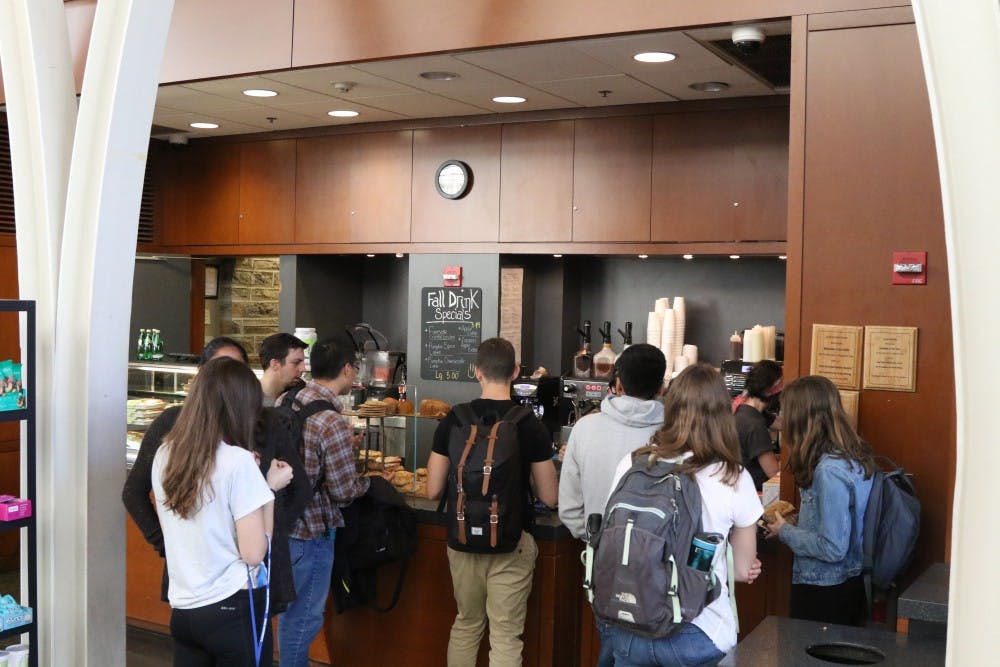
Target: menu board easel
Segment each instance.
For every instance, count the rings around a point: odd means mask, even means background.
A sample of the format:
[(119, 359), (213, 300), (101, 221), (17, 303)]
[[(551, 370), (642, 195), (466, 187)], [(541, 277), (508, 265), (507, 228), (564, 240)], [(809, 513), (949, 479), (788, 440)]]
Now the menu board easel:
[(425, 380), (475, 382), (475, 361), (478, 348), (482, 340), (482, 289), (471, 287), (424, 287), (421, 293), (421, 378)]

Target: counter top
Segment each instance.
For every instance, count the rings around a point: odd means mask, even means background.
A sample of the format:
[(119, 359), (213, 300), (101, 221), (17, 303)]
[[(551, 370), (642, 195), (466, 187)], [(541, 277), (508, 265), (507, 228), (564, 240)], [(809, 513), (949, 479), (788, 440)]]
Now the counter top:
[(947, 623), (949, 590), (950, 564), (938, 563), (931, 566), (912, 583), (898, 598), (897, 615), (902, 618), (939, 623)]
[(938, 667), (945, 663), (945, 641), (925, 639), (887, 631), (829, 624), (772, 616), (768, 616), (719, 664), (723, 666), (761, 667), (823, 666), (833, 664), (833, 661), (821, 660), (808, 654), (805, 649), (819, 644), (834, 643), (858, 644), (876, 649), (886, 657), (878, 665), (905, 665), (909, 667)]
[[(556, 511), (549, 511), (542, 513), (536, 513), (534, 526), (530, 531), (534, 537), (541, 540), (554, 541), (571, 538), (570, 532), (561, 522)], [(437, 511), (439, 501), (416, 497), (407, 497), (407, 502), (416, 510), (418, 522), (429, 525), (444, 525), (444, 516)]]

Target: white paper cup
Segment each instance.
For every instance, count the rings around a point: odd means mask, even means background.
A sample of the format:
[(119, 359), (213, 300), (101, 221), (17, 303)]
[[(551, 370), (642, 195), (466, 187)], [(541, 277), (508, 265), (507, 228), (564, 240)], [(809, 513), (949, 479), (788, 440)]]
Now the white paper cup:
[(9, 667), (9, 655), (8, 651), (4, 650), (0, 650), (0, 667)]
[(25, 644), (18, 644), (7, 647), (8, 657), (8, 667), (28, 667), (29, 661), (29, 645)]

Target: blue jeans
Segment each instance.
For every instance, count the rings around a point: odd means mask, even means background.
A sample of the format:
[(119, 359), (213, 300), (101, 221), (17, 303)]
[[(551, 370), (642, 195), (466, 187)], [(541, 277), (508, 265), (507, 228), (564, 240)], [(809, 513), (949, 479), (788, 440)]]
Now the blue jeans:
[(296, 598), (279, 617), (278, 641), (281, 667), (308, 667), (309, 660), (308, 655), (310, 645), (323, 626), (325, 604), (329, 593), (334, 554), (335, 531), (331, 531), (329, 535), (307, 540), (289, 538), (289, 548), (296, 593)]
[(597, 667), (615, 667), (614, 652), (614, 646), (611, 631), (612, 626), (598, 618), (595, 612), (595, 623), (600, 639), (600, 646), (598, 658)]
[(717, 665), (725, 655), (700, 628), (691, 623), (686, 623), (673, 635), (659, 639), (649, 639), (629, 632), (614, 626), (609, 626), (609, 632), (612, 642), (616, 667), (662, 666), (667, 667), (696, 667)]

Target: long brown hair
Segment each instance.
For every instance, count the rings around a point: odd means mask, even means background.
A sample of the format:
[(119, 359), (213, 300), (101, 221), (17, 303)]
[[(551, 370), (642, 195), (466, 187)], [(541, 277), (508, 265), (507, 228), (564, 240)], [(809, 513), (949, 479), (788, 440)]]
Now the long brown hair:
[(788, 452), (787, 468), (793, 475), (798, 486), (804, 488), (811, 486), (815, 469), (824, 454), (857, 462), (865, 470), (865, 479), (873, 474), (876, 466), (870, 445), (859, 437), (852, 427), (843, 408), (839, 392), (835, 385), (826, 377), (814, 375), (800, 378), (785, 387), (782, 397), (782, 437)]
[(692, 473), (714, 463), (722, 463), (724, 467), (723, 482), (732, 486), (738, 482), (741, 470), (741, 460), (738, 437), (730, 405), (731, 401), (719, 372), (707, 364), (700, 363), (685, 368), (670, 384), (665, 397), (664, 426), (652, 436), (650, 445), (636, 453), (650, 453), (650, 460), (675, 458), (689, 452), (693, 453), (679, 468), (680, 472)]
[(227, 357), (219, 357), (209, 361), (202, 367), (193, 381), (189, 395), (173, 428), (166, 437), (164, 446), (168, 448), (169, 458), (163, 473), (164, 505), (185, 519), (198, 512), (204, 493), (211, 494), (210, 479), (215, 463), (215, 451), (221, 441), (252, 450), (254, 428), (261, 406), (261, 387), (253, 372), (243, 363)]

